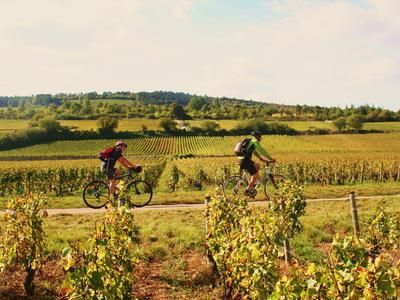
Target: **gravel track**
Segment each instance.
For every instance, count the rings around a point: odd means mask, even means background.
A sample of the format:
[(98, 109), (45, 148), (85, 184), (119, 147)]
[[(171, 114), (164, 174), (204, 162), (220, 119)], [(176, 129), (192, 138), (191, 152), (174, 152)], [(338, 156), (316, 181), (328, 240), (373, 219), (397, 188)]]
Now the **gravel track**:
[[(73, 215), (90, 214), (103, 213), (107, 210), (104, 208), (99, 209), (85, 208), (67, 208), (63, 209), (45, 209), (45, 210), (49, 216), (60, 215)], [(194, 209), (203, 208), (204, 204), (199, 203), (197, 204), (182, 204), (160, 205), (151, 205), (144, 207), (138, 208), (134, 209), (140, 211), (159, 210), (171, 210), (190, 209)], [(350, 198), (322, 198), (320, 199), (307, 199), (306, 202), (313, 202), (336, 201), (346, 201)], [(390, 195), (368, 196), (357, 196), (356, 198), (361, 200), (364, 199), (378, 199), (390, 197), (400, 197), (400, 193), (395, 195)], [(249, 202), (250, 204), (255, 206), (264, 205), (268, 204), (268, 201), (257, 201), (255, 202)], [(2, 210), (0, 214), (2, 214), (6, 211)]]

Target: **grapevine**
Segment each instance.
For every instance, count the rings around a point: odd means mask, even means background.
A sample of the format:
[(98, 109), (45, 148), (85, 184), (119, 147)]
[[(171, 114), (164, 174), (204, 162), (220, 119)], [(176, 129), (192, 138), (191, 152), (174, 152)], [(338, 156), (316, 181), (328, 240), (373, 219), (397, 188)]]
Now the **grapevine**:
[(141, 255), (138, 246), (138, 230), (134, 223), (133, 211), (123, 206), (117, 208), (113, 208), (109, 210), (102, 225), (97, 227), (91, 238), (89, 239), (87, 249), (78, 243), (71, 243), (69, 247), (63, 250), (64, 269), (68, 272), (64, 283), (68, 288), (68, 294), (71, 299), (130, 299), (134, 280), (133, 272), (134, 267)]
[(20, 197), (10, 200), (8, 206), (8, 212), (5, 216), (6, 221), (6, 225), (2, 232), (3, 233), (0, 237), (0, 271), (2, 272), (12, 265), (16, 265), (22, 268), (27, 274), (25, 278), (24, 287), (27, 294), (34, 295), (34, 285), (33, 281), (36, 273), (41, 267), (44, 260), (45, 240), (45, 234), (43, 230), (43, 222), (40, 213), (40, 208), (43, 204), (43, 198), (39, 195), (31, 194), (25, 197)]

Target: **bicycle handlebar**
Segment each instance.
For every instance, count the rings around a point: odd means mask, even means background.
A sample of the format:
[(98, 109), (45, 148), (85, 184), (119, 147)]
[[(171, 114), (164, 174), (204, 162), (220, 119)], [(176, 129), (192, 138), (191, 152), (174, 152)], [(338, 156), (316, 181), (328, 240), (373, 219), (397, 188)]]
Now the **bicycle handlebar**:
[(129, 167), (128, 171), (130, 175), (134, 173), (138, 173), (142, 172), (142, 167), (139, 165), (134, 166), (136, 167), (130, 168)]
[(274, 160), (264, 160), (264, 164), (267, 166), (275, 164), (277, 162)]

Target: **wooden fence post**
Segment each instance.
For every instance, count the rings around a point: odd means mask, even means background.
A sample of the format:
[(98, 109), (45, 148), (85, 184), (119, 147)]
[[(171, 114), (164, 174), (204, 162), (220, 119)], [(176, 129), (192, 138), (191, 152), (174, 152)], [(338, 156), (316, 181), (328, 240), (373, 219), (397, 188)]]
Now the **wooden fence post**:
[(361, 171), (361, 178), (360, 182), (363, 183), (364, 181), (364, 176), (365, 168), (365, 164), (363, 161)]
[(205, 199), (205, 233), (207, 237), (208, 231), (208, 224), (207, 220), (208, 214), (208, 203), (210, 202), (211, 198), (210, 196), (206, 196)]
[(360, 234), (360, 229), (358, 215), (357, 207), (356, 202), (355, 193), (353, 190), (349, 195), (350, 202), (352, 214), (352, 218), (353, 224), (354, 234), (358, 237)]
[(206, 196), (205, 199), (205, 243), (207, 263), (209, 263), (211, 265), (212, 269), (212, 285), (215, 286), (216, 282), (216, 278), (218, 274), (218, 269), (215, 261), (212, 255), (209, 250), (207, 241), (208, 231), (208, 205), (211, 200), (211, 198), (210, 196)]
[(397, 181), (400, 181), (400, 164), (398, 165), (397, 176)]
[(288, 239), (285, 239), (284, 242), (284, 248), (285, 262), (287, 266), (289, 266), (291, 262), (291, 255), (290, 248), (290, 244)]
[[(291, 256), (290, 245), (289, 241), (285, 236), (284, 242), (283, 240), (284, 246), (284, 250), (285, 262), (287, 266), (289, 266), (291, 261)], [(285, 203), (283, 202), (281, 202), (280, 207), (282, 212), (283, 212), (285, 207)]]

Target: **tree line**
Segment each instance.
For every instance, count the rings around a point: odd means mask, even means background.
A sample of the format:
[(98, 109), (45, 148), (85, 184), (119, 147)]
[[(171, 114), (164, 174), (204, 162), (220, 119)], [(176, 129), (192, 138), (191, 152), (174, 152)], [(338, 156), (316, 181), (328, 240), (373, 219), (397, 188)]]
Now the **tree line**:
[(190, 119), (232, 119), (239, 120), (255, 119), (283, 121), (296, 120), (335, 120), (355, 115), (361, 116), (364, 122), (400, 121), (400, 111), (396, 112), (378, 107), (366, 105), (357, 107), (353, 106), (344, 108), (301, 105), (285, 105), (222, 97), (199, 96), (182, 93), (158, 91), (154, 92), (107, 92), (99, 93), (95, 92), (75, 94), (41, 94), (30, 96), (0, 97), (0, 119), (38, 119), (48, 116), (61, 120), (98, 119), (106, 116), (118, 118), (138, 118), (159, 119), (163, 118)]

